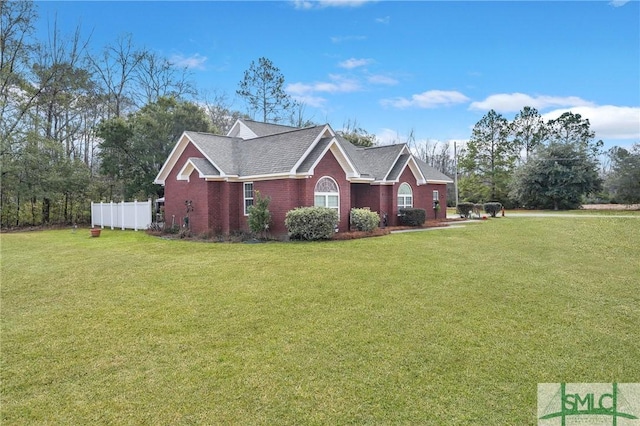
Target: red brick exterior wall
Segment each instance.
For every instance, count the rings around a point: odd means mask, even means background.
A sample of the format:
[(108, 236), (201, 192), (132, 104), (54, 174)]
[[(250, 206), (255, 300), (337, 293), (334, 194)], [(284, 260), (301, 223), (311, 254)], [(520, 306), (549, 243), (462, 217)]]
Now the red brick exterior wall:
[(181, 155), (175, 166), (170, 172), (165, 181), (165, 222), (168, 227), (174, 224), (180, 227), (184, 224), (183, 220), (186, 215), (186, 211), (185, 200), (192, 200), (193, 211), (189, 214), (191, 229), (194, 233), (200, 233), (207, 232), (209, 227), (209, 207), (207, 186), (207, 182), (199, 178), (197, 171), (194, 171), (190, 177), (190, 181), (176, 180), (177, 174), (182, 168), (189, 157), (202, 157), (202, 155), (196, 148), (189, 144)]
[[(433, 208), (433, 191), (436, 190), (438, 191), (438, 196), (440, 208), (436, 213), (431, 207), (431, 214), (434, 218), (441, 219), (446, 219), (447, 193), (447, 189), (446, 184), (427, 184), (426, 186), (428, 190), (428, 196), (431, 201)], [(428, 217), (430, 217), (428, 211)]]
[(433, 190), (439, 190), (440, 210), (437, 214), (439, 218), (445, 218), (446, 212), (446, 184), (428, 184), (418, 186), (415, 178), (409, 167), (406, 167), (401, 175), (398, 183), (393, 186), (393, 194), (392, 198), (393, 206), (393, 219), (390, 218), (394, 225), (399, 225), (397, 203), (397, 194), (400, 185), (405, 182), (411, 186), (413, 193), (413, 208), (425, 209), (427, 220), (436, 219), (436, 213), (433, 208)]
[(337, 184), (339, 189), (340, 216), (338, 228), (339, 232), (347, 232), (349, 224), (349, 213), (351, 206), (351, 197), (350, 182), (347, 181), (345, 172), (340, 165), (331, 151), (328, 151), (314, 169), (314, 175), (309, 179), (305, 179), (305, 189), (302, 191), (304, 196), (300, 198), (301, 206), (314, 206), (314, 193), (317, 182), (323, 177), (327, 176), (333, 178)]
[[(258, 190), (262, 196), (267, 196), (271, 199), (269, 207), (272, 217), (270, 232), (275, 236), (284, 235), (288, 232), (284, 224), (286, 213), (294, 208), (302, 206), (300, 202), (300, 187), (307, 180), (295, 179), (278, 179), (280, 180), (260, 181), (254, 182), (254, 191)], [(243, 216), (242, 225), (242, 229), (248, 229), (247, 217), (243, 215), (242, 206), (239, 213)], [(244, 202), (242, 197), (240, 203)]]
[[(439, 218), (445, 218), (446, 202), (446, 184), (430, 184), (418, 186), (410, 168), (406, 167), (400, 177), (399, 182), (393, 185), (371, 185), (367, 183), (352, 184), (346, 180), (345, 173), (332, 152), (328, 151), (315, 168), (313, 177), (305, 179), (283, 179), (253, 182), (254, 190), (272, 199), (269, 206), (272, 216), (270, 231), (273, 235), (278, 236), (286, 234), (284, 223), (286, 213), (296, 207), (313, 206), (315, 186), (319, 179), (326, 176), (333, 178), (337, 183), (340, 193), (340, 214), (339, 231), (343, 232), (349, 230), (349, 212), (352, 207), (367, 207), (381, 214), (386, 213), (388, 219), (387, 226), (399, 225), (397, 214), (397, 192), (401, 183), (407, 182), (413, 189), (414, 207), (425, 209), (428, 220), (436, 217), (433, 208), (433, 190), (438, 190), (441, 208), (438, 214)], [(193, 209), (190, 215), (191, 231), (196, 234), (206, 233), (227, 234), (236, 230), (248, 230), (247, 216), (244, 215), (244, 187), (242, 182), (206, 181), (198, 177), (197, 171), (193, 171), (189, 181), (176, 181), (177, 174), (189, 157), (204, 157), (193, 145), (189, 144), (169, 174), (165, 182), (165, 220), (169, 227), (173, 222), (180, 227), (186, 214), (185, 200), (192, 200)]]

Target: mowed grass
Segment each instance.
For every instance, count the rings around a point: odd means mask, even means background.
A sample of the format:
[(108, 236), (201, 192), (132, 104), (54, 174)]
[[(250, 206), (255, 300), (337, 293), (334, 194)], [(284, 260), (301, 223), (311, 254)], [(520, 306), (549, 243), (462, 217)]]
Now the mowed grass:
[(640, 218), (508, 218), (475, 222), (461, 229), (444, 229), (357, 240), (315, 243), (221, 244), (163, 240), (140, 232), (104, 230), (100, 238), (88, 238), (89, 230), (1, 234), (1, 318), (2, 424), (296, 424), (536, 424), (537, 384), (544, 382), (640, 382)]

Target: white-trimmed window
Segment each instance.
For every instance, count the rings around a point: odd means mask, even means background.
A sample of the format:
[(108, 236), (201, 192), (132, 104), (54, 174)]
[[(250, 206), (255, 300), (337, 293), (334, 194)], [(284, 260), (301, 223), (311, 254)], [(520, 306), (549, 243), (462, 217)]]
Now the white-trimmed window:
[(439, 192), (438, 190), (434, 190), (433, 193), (433, 200), (434, 202), (437, 201), (439, 202)]
[(397, 197), (398, 201), (398, 209), (409, 208), (413, 208), (413, 200), (412, 189), (410, 185), (406, 183), (402, 183), (399, 188)]
[(331, 177), (321, 177), (316, 184), (314, 192), (314, 205), (317, 207), (325, 207), (335, 209), (339, 213), (339, 189), (337, 183)]
[(251, 182), (246, 182), (243, 184), (244, 208), (244, 216), (248, 215), (248, 213), (249, 207), (253, 205), (254, 201), (254, 192), (253, 183)]

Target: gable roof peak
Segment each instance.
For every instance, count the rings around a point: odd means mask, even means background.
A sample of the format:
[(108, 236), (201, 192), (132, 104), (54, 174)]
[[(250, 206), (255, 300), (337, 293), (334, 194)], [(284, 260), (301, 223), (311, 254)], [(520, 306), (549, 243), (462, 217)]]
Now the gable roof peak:
[(300, 130), (299, 128), (291, 126), (271, 123), (261, 122), (242, 118), (238, 118), (227, 134), (229, 136), (241, 137), (243, 139), (252, 139), (258, 137), (269, 136), (296, 130)]

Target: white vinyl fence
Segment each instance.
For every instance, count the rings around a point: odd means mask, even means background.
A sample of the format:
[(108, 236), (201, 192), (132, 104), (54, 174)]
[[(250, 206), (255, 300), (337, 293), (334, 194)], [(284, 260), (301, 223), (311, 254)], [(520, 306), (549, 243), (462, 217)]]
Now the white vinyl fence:
[(133, 202), (107, 203), (91, 203), (91, 207), (92, 227), (98, 226), (102, 228), (106, 227), (115, 228), (140, 230), (138, 229), (147, 229), (152, 222), (152, 201), (150, 200), (142, 202), (135, 201)]

